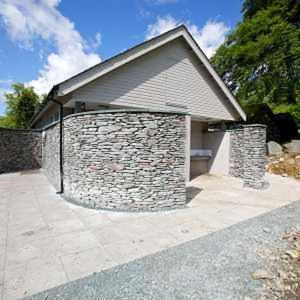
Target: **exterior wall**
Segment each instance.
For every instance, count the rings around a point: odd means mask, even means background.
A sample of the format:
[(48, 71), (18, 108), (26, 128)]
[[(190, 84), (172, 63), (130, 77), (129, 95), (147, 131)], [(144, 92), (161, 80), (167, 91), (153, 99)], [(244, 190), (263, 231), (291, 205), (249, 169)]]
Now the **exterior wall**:
[(208, 173), (208, 162), (206, 159), (204, 160), (197, 159), (193, 158), (191, 158), (190, 171), (190, 178), (193, 179), (198, 176), (204, 174)]
[(41, 168), (42, 153), (41, 132), (32, 130), (12, 129), (0, 128), (0, 173), (28, 170), (30, 169)]
[(229, 171), (230, 175), (243, 178), (245, 187), (262, 188), (264, 183), (266, 147), (266, 125), (253, 125), (244, 125), (243, 128), (239, 128), (230, 130), (230, 166)]
[(230, 133), (223, 131), (214, 131), (212, 132), (206, 132), (204, 135), (204, 148), (212, 150), (212, 156), (210, 160), (208, 160), (208, 173), (216, 175), (229, 175), (230, 145)]
[(204, 145), (203, 144), (203, 137), (204, 131), (207, 131), (207, 123), (203, 123), (198, 121), (192, 121), (191, 124), (191, 149), (203, 149)]
[(129, 107), (160, 110), (173, 110), (177, 107), (171, 107), (165, 104), (168, 103), (179, 105), (181, 112), (186, 106), (186, 111), (196, 116), (227, 120), (236, 120), (237, 114), (225, 96), (220, 90), (205, 68), (199, 61), (195, 54), (188, 49), (186, 44), (183, 40), (177, 39), (132, 61), (117, 69), (89, 83), (73, 92), (73, 97), (72, 101), (93, 102), (97, 102), (104, 105), (115, 105), (123, 107)]
[[(207, 123), (205, 123), (198, 121), (192, 121), (191, 124), (191, 144), (190, 146), (191, 150), (202, 149), (204, 149), (204, 143), (203, 141), (204, 137), (204, 133), (207, 129)], [(207, 160), (202, 160), (196, 159), (192, 158), (194, 159), (190, 159), (190, 175), (191, 179), (192, 179), (202, 174), (204, 174), (208, 172), (208, 164)]]
[(64, 123), (64, 189), (65, 197), (74, 202), (91, 207), (115, 210), (152, 210), (184, 207), (186, 203), (185, 176), (185, 155), (186, 123), (184, 114), (173, 114), (157, 112), (125, 111), (107, 111), (99, 113), (85, 113), (73, 115), (65, 118)]
[(61, 124), (57, 123), (50, 126), (42, 132), (43, 142), (43, 161), (42, 166), (49, 180), (58, 192), (60, 189), (60, 133), (59, 129)]
[(251, 125), (244, 125), (244, 144), (245, 142), (244, 151), (244, 185), (248, 187), (259, 188), (263, 187), (264, 181), (265, 170), (266, 156), (266, 125), (255, 126)]

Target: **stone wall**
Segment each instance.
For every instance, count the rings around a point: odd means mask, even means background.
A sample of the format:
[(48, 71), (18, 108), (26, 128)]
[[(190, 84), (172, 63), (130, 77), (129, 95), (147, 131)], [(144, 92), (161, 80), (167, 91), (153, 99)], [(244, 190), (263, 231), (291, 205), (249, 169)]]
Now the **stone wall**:
[(244, 125), (244, 185), (248, 187), (259, 188), (263, 187), (264, 181), (265, 170), (266, 156), (266, 125)]
[(250, 125), (244, 125), (239, 128), (231, 129), (230, 132), (230, 164), (229, 173), (233, 176), (243, 178), (245, 187), (262, 188), (264, 183), (266, 151), (266, 125), (252, 124)]
[(36, 130), (12, 129), (0, 128), (0, 173), (20, 171), (33, 169), (41, 167), (42, 153), (41, 132)]
[(43, 146), (43, 157), (42, 166), (48, 179), (53, 185), (57, 191), (60, 191), (60, 129), (60, 123), (56, 123), (43, 130), (42, 134)]
[(230, 151), (229, 166), (230, 164), (229, 171), (230, 175), (243, 178), (244, 172), (244, 129), (242, 128), (238, 128), (230, 130)]
[(64, 121), (64, 189), (65, 197), (74, 202), (91, 207), (116, 210), (154, 210), (184, 207), (186, 203), (185, 176), (185, 140), (186, 136), (185, 114), (136, 111), (106, 111), (99, 113), (84, 113), (66, 117)]

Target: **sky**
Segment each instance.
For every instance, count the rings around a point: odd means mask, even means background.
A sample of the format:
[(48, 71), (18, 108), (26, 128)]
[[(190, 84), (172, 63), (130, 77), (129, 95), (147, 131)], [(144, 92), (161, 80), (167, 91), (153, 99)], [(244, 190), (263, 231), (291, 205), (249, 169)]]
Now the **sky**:
[(208, 57), (212, 56), (214, 52), (223, 41), (225, 37), (241, 18), (241, 11), (242, 0), (211, 0), (207, 1), (199, 0), (75, 0), (0, 0), (0, 115), (4, 115), (6, 107), (4, 93), (11, 91), (11, 84), (15, 82), (21, 82), (34, 87), (35, 91), (40, 94), (48, 93), (52, 86), (104, 60), (148, 39), (158, 35), (181, 24), (185, 24), (199, 45)]

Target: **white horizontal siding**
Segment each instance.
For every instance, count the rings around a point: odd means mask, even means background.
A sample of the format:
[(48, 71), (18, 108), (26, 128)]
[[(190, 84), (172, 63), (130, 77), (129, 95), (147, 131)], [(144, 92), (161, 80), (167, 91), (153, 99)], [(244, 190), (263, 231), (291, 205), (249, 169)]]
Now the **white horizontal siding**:
[(214, 118), (231, 120), (235, 119), (236, 114), (228, 100), (226, 100), (224, 94), (218, 90), (217, 86), (207, 72), (193, 53), (187, 49), (182, 40), (175, 40), (163, 46), (89, 83), (73, 92), (73, 96), (72, 100), (87, 102), (99, 102), (99, 104), (109, 104), (121, 106), (165, 110), (174, 110), (175, 108), (166, 105), (166, 102), (183, 105), (187, 106), (187, 111), (193, 115)]

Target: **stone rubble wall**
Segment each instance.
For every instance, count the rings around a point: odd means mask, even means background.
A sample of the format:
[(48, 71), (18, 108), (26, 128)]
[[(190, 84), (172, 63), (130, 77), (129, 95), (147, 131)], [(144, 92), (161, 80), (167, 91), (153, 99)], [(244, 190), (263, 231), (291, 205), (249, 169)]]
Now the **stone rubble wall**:
[(229, 162), (230, 168), (229, 172), (231, 176), (243, 178), (244, 172), (244, 129), (232, 129), (230, 132), (230, 155)]
[(186, 137), (185, 114), (175, 113), (149, 112), (130, 111), (116, 112), (111, 112), (86, 113), (69, 116), (64, 119), (64, 189), (65, 197), (71, 201), (90, 207), (114, 210), (158, 210), (184, 207), (186, 203), (185, 176), (185, 141)]
[(250, 125), (243, 125), (242, 127), (233, 129), (230, 130), (230, 164), (229, 173), (233, 176), (243, 178), (245, 188), (246, 187), (250, 187), (258, 189), (263, 187), (264, 183), (266, 156), (266, 125), (252, 124)]
[(264, 181), (265, 170), (266, 160), (266, 125), (244, 125), (244, 144), (245, 142), (244, 151), (244, 186), (248, 187), (259, 188), (263, 187)]
[(42, 151), (41, 132), (37, 130), (16, 129), (0, 128), (0, 173), (14, 172), (40, 168), (42, 161)]
[(58, 192), (60, 189), (60, 123), (56, 123), (43, 130), (42, 134), (43, 148), (43, 153), (42, 166), (46, 175), (48, 179)]

